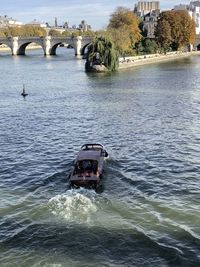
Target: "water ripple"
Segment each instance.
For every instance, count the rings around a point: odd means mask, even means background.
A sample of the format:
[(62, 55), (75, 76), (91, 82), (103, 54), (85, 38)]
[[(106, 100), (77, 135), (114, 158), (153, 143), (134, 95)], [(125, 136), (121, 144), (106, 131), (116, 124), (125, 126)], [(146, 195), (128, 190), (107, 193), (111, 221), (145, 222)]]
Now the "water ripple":
[[(200, 61), (198, 57), (144, 67), (140, 67), (111, 75), (88, 75), (83, 71), (85, 62), (76, 60), (69, 50), (65, 49), (62, 55), (55, 57), (44, 57), (36, 51), (26, 57), (1, 56), (2, 80), (0, 91), (0, 193), (1, 197), (0, 208), (0, 259), (2, 267), (19, 266), (42, 266), (61, 267), (67, 266), (120, 266), (200, 266), (200, 260), (199, 195), (200, 159), (200, 135), (199, 112), (200, 86), (199, 69)], [(105, 145), (110, 157), (105, 163), (103, 179), (103, 190), (100, 194), (86, 190), (69, 190), (69, 174), (75, 158), (82, 144), (89, 142), (98, 142)], [(29, 94), (25, 101), (20, 96), (22, 83), (26, 83)]]

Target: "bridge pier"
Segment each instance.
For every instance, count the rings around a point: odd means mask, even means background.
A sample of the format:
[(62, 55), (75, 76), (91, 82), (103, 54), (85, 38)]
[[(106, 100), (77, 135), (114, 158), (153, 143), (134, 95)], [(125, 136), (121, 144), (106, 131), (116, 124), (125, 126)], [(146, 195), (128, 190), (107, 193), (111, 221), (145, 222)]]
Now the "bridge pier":
[(46, 56), (51, 55), (51, 38), (53, 37), (50, 36), (46, 36), (48, 37), (45, 37), (43, 41), (44, 43), (44, 55)]
[[(44, 38), (44, 53), (46, 56), (51, 55), (56, 55), (55, 50), (56, 50), (55, 43), (55, 39), (50, 36), (48, 36)], [(83, 40), (82, 36), (78, 36), (76, 37), (72, 37), (72, 41), (75, 52), (75, 56), (82, 55), (82, 38)]]
[(18, 55), (18, 51), (19, 47), (18, 43), (19, 37), (12, 37), (12, 41), (11, 39), (12, 45), (12, 55)]
[(82, 36), (78, 36), (73, 38), (74, 46), (75, 54), (76, 56), (81, 55), (82, 55), (82, 38), (83, 40)]

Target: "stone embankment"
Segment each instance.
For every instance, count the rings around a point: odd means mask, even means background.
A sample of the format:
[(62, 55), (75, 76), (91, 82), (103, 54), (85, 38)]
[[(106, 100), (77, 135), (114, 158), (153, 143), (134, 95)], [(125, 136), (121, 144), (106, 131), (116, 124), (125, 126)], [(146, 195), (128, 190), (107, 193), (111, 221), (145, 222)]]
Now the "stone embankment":
[(182, 58), (189, 57), (195, 55), (200, 55), (200, 51), (194, 51), (190, 52), (172, 52), (164, 54), (152, 54), (140, 56), (130, 57), (119, 58), (119, 70), (122, 69), (130, 68), (143, 65), (156, 63), (169, 61), (176, 60)]

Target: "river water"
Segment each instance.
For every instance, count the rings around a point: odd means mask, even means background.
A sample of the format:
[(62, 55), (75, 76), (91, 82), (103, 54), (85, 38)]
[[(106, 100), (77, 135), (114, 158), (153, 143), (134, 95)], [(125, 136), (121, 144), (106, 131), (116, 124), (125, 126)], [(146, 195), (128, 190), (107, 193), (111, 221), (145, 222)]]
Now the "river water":
[[(172, 62), (155, 64), (122, 71), (109, 75), (89, 75), (84, 72), (84, 60), (76, 59), (72, 50), (60, 49), (57, 57), (44, 57), (42, 51), (28, 51), (27, 56), (13, 57), (8, 53), (0, 54), (1, 85), (0, 90), (0, 261), (0, 267), (18, 266), (23, 267), (35, 266), (54, 267), (131, 266), (200, 266), (200, 122), (200, 57), (187, 58)], [(105, 164), (105, 170), (103, 180), (104, 189), (100, 194), (86, 189), (69, 190), (68, 175), (81, 145), (88, 142), (98, 142), (103, 144), (110, 155)], [(29, 95), (24, 100), (21, 95), (23, 82)]]

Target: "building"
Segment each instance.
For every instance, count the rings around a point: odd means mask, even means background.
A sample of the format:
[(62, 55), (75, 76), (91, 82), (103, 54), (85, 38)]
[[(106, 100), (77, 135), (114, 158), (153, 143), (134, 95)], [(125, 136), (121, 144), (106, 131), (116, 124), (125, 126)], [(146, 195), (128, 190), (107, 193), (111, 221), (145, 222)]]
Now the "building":
[(23, 25), (23, 23), (13, 19), (14, 18), (9, 17), (6, 15), (2, 16), (0, 16), (0, 28), (15, 27), (13, 26), (17, 27), (15, 26), (19, 27)]
[(82, 31), (83, 32), (90, 30), (91, 30), (91, 26), (86, 23), (85, 20), (82, 20), (80, 24), (79, 25), (78, 29)]
[(154, 35), (156, 24), (157, 26), (157, 22), (160, 12), (160, 2), (158, 1), (150, 1), (152, 2), (146, 1), (139, 1), (135, 6), (134, 13), (143, 20), (143, 30), (146, 31), (146, 36), (149, 38), (153, 38), (156, 36)]
[(58, 26), (57, 17), (55, 17), (55, 26), (57, 29)]
[(179, 4), (179, 5), (174, 6), (173, 10), (187, 10), (188, 5), (183, 4)]
[(135, 12), (138, 16), (142, 17), (150, 12), (154, 10), (160, 10), (160, 1), (140, 1), (135, 5), (134, 14)]
[(192, 13), (191, 15), (195, 22), (196, 28), (196, 34), (198, 34), (199, 36), (200, 32), (200, 2), (198, 1), (193, 1), (195, 2), (190, 2), (189, 8), (189, 12)]
[(38, 21), (35, 19), (34, 20), (28, 23), (26, 23), (26, 25), (31, 26), (36, 26), (44, 28), (48, 27), (47, 26), (47, 24), (46, 23), (42, 23)]
[(147, 36), (145, 37), (151, 38), (155, 38), (155, 33), (154, 35), (156, 25), (157, 25), (158, 18), (160, 13), (160, 10), (154, 10), (152, 11), (151, 11), (145, 15), (143, 17), (143, 30), (146, 30)]
[(69, 29), (69, 25), (68, 22), (64, 22), (63, 27), (65, 30)]

